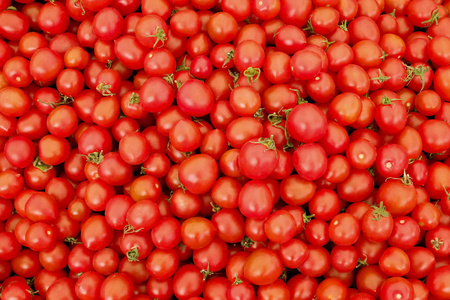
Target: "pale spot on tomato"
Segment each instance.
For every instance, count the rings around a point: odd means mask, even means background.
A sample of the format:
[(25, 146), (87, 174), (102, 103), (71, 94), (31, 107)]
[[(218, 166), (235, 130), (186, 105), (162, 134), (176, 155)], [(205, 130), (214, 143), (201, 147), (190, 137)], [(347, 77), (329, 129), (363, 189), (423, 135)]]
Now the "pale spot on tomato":
[(333, 225), (337, 225), (339, 222), (336, 220), (333, 224)]
[(391, 169), (393, 165), (392, 162), (387, 162), (386, 165), (387, 168), (390, 169)]

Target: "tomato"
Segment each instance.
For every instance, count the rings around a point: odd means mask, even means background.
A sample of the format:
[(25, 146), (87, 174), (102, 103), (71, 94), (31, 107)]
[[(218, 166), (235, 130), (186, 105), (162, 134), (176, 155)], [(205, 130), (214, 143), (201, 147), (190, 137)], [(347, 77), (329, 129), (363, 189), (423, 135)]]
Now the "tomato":
[(390, 299), (394, 297), (398, 297), (402, 299), (413, 299), (414, 294), (414, 290), (410, 282), (403, 278), (399, 277), (393, 277), (386, 280), (382, 285), (380, 291), (380, 299)]
[(444, 242), (448, 240), (448, 238), (450, 231), (450, 227), (443, 225), (439, 225), (426, 233), (425, 238), (425, 244), (428, 249), (432, 251), (435, 257), (445, 257), (450, 252), (448, 243)]
[(204, 284), (203, 276), (199, 268), (192, 264), (188, 264), (179, 268), (175, 274), (173, 278), (173, 291), (175, 295), (178, 299), (187, 299), (198, 296), (202, 293), (202, 291)]
[(113, 250), (109, 248), (105, 248), (103, 249), (98, 251), (94, 254), (92, 263), (93, 265), (94, 270), (99, 273), (106, 276), (112, 274), (116, 270), (119, 263), (119, 261), (118, 254)]
[(448, 188), (447, 182), (450, 175), (450, 167), (444, 164), (436, 162), (429, 166), (428, 171), (429, 176), (425, 184), (425, 188), (430, 197), (436, 200), (446, 193), (445, 192), (444, 187)]
[(347, 213), (342, 213), (334, 217), (330, 222), (329, 232), (331, 240), (338, 245), (344, 246), (354, 244), (358, 240), (360, 231), (360, 226), (358, 220), (353, 216)]
[(351, 169), (349, 174), (345, 180), (337, 184), (337, 190), (339, 197), (346, 201), (352, 202), (356, 202), (361, 201), (367, 198), (372, 192), (374, 186), (374, 182), (373, 178), (367, 170)]
[(409, 181), (407, 177), (402, 179), (402, 181), (396, 180), (389, 180), (383, 183), (378, 190), (377, 195), (377, 203), (383, 202), (389, 212), (395, 217), (409, 214), (416, 207), (417, 203), (417, 199), (415, 189), (410, 180)]
[[(320, 111), (317, 107), (307, 103), (305, 103), (295, 107), (289, 115), (286, 127), (289, 134), (294, 138), (300, 142), (306, 143), (315, 142), (321, 139), (326, 133), (327, 128), (326, 127), (327, 123), (325, 115)], [(304, 116), (308, 116), (308, 118), (304, 118)]]
[(351, 92), (355, 93), (360, 96), (366, 94), (369, 90), (370, 83), (369, 78), (367, 74), (359, 65), (349, 64), (339, 70), (336, 80), (337, 87), (343, 92)]
[(379, 266), (382, 272), (389, 276), (404, 276), (409, 272), (410, 268), (410, 261), (408, 255), (404, 251), (399, 248), (395, 247), (388, 247), (384, 252), (380, 258), (379, 262)]
[(131, 279), (126, 275), (122, 273), (116, 273), (109, 276), (105, 279), (101, 285), (100, 292), (100, 297), (104, 299), (109, 299), (120, 300), (131, 299), (133, 292), (133, 283)]
[(262, 248), (264, 249), (259, 249), (250, 254), (245, 263), (244, 268), (244, 275), (247, 280), (254, 284), (261, 285), (269, 284), (275, 281), (281, 275), (282, 269), (282, 264), (277, 254), (271, 250)]
[(360, 41), (365, 40), (369, 40), (378, 43), (380, 39), (380, 33), (379, 29), (374, 21), (370, 18), (366, 16), (359, 16), (352, 21), (348, 26), (348, 30), (350, 35), (350, 45), (354, 45)]
[[(268, 186), (263, 182), (259, 180), (251, 180), (244, 185), (241, 190), (239, 194), (239, 209), (244, 216), (254, 218), (262, 218), (267, 217), (272, 209), (273, 204), (272, 195), (270, 190)], [(256, 194), (259, 197), (255, 197)]]
[(124, 231), (124, 235), (120, 240), (120, 248), (121, 252), (125, 254), (128, 261), (133, 262), (140, 261), (146, 258), (151, 253), (153, 246), (150, 239), (151, 235), (150, 232), (146, 231), (140, 232), (128, 233)]
[(105, 217), (99, 215), (95, 215), (90, 217), (84, 224), (81, 229), (81, 239), (83, 243), (88, 249), (93, 250), (100, 250), (104, 248), (109, 245), (113, 238), (113, 230), (107, 223)]
[(193, 250), (203, 248), (211, 243), (217, 231), (217, 229), (212, 222), (207, 219), (200, 217), (194, 217), (188, 219), (182, 223), (181, 230), (181, 236), (184, 244), (188, 247)]
[(313, 78), (321, 72), (322, 62), (320, 55), (313, 51), (305, 49), (302, 50), (298, 51), (292, 56), (290, 64), (293, 76), (301, 80), (309, 80)]
[(354, 93), (350, 92), (345, 92), (340, 94), (333, 99), (330, 104), (328, 112), (328, 117), (336, 122), (341, 125), (349, 125), (356, 122), (362, 111), (362, 104), (360, 99), (358, 95)]
[(90, 272), (83, 273), (79, 278), (76, 283), (75, 288), (75, 292), (77, 296), (81, 299), (92, 299), (96, 297), (100, 297), (100, 291), (101, 285), (104, 281), (104, 277), (98, 273), (92, 271), (88, 271)]
[(347, 299), (347, 288), (343, 282), (339, 279), (335, 278), (327, 278), (318, 285), (316, 293), (317, 297), (318, 300), (325, 299), (332, 297), (334, 299)]
[(28, 19), (24, 14), (19, 11), (6, 9), (6, 7), (0, 14), (2, 20), (0, 23), (0, 32), (1, 36), (11, 41), (19, 41), (22, 36), (28, 32), (30, 23)]
[(386, 209), (382, 202), (379, 206), (374, 206), (366, 212), (363, 216), (361, 220), (361, 226), (362, 232), (366, 235), (368, 239), (375, 242), (379, 242), (387, 240), (391, 234), (393, 229), (394, 224), (392, 216)]
[(6, 286), (2, 292), (2, 297), (6, 299), (21, 299), (26, 300), (31, 299), (31, 294), (27, 291), (29, 291), (29, 287), (26, 283), (22, 282), (14, 282), (7, 286)]
[(10, 86), (11, 87), (6, 87), (0, 90), (0, 96), (2, 99), (0, 106), (2, 112), (5, 116), (12, 117), (19, 117), (23, 115), (27, 112), (31, 105), (31, 100), (29, 96), (22, 90), (18, 88)]
[(186, 189), (195, 194), (202, 194), (210, 190), (216, 179), (217, 179), (218, 169), (217, 163), (209, 156), (205, 154), (199, 154), (190, 157), (181, 163), (179, 171), (179, 175), (180, 181), (186, 188)]
[(267, 236), (271, 241), (276, 242), (281, 244), (288, 241), (292, 239), (296, 232), (296, 225), (295, 220), (291, 214), (287, 211), (279, 210), (279, 211), (272, 213), (264, 223), (264, 229)]
[(307, 258), (299, 268), (301, 274), (312, 277), (318, 277), (323, 275), (329, 270), (330, 266), (330, 256), (328, 252), (323, 247), (308, 245), (309, 254)]
[(15, 237), (13, 233), (7, 232), (2, 232), (0, 236), (0, 238), (2, 241), (2, 245), (0, 249), (0, 257), (4, 260), (8, 260), (12, 259), (18, 255), (20, 251), (21, 247), (21, 246)]
[(403, 173), (406, 168), (408, 164), (408, 159), (407, 155), (406, 150), (403, 146), (396, 144), (388, 144), (379, 148), (377, 158), (375, 164), (378, 172), (384, 177), (394, 177), (392, 178), (399, 177)]
[(271, 284), (259, 287), (257, 294), (258, 295), (258, 299), (271, 299), (278, 300), (285, 299), (289, 297), (290, 297), (290, 292), (285, 282), (280, 279), (277, 280)]
[(426, 284), (432, 295), (444, 298), (449, 297), (449, 292), (448, 288), (445, 283), (448, 278), (450, 271), (450, 270), (449, 266), (443, 266), (438, 268), (433, 271), (428, 275)]
[(15, 257), (11, 259), (11, 268), (16, 275), (28, 278), (36, 276), (36, 275), (42, 267), (39, 262), (39, 254), (29, 249), (22, 249)]
[(411, 265), (410, 271), (407, 273), (407, 277), (412, 278), (422, 278), (427, 276), (434, 268), (436, 260), (434, 256), (431, 251), (426, 248), (422, 247), (414, 247), (406, 251), (407, 256), (408, 255)]

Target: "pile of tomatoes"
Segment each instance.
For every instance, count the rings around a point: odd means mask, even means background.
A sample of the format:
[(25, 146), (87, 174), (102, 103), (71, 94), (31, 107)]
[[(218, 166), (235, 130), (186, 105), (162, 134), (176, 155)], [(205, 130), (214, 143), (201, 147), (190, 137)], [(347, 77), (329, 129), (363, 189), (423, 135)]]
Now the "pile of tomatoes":
[(450, 300), (450, 0), (0, 0), (0, 291), (2, 300), (171, 300), (427, 300)]

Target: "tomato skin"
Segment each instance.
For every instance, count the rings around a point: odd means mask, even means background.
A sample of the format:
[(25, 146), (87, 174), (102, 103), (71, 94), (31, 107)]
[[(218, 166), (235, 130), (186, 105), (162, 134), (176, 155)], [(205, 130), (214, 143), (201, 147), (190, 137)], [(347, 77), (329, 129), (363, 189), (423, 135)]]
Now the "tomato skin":
[(2, 241), (2, 246), (0, 249), (0, 257), (4, 260), (8, 260), (12, 259), (18, 255), (21, 249), (21, 246), (15, 237), (13, 233), (7, 232), (3, 232), (0, 234), (0, 238)]
[[(379, 29), (374, 21), (370, 18), (366, 16), (360, 16), (351, 21), (348, 27), (348, 30), (350, 34), (350, 45), (354, 45), (358, 42), (364, 40), (370, 40), (378, 43), (380, 39), (380, 34)], [(364, 30), (361, 29), (364, 28)]]
[(429, 274), (427, 278), (427, 286), (431, 294), (437, 297), (447, 298), (450, 296), (450, 292), (447, 285), (446, 286), (446, 281), (448, 280), (450, 273), (450, 267), (448, 266), (443, 266), (436, 269)]
[(346, 213), (336, 215), (330, 222), (329, 232), (331, 240), (338, 245), (342, 245), (344, 246), (354, 244), (358, 240), (360, 232), (360, 227), (359, 223), (357, 219), (351, 215)]
[(408, 159), (406, 150), (403, 146), (396, 144), (388, 144), (379, 148), (377, 158), (375, 164), (376, 169), (382, 176), (386, 178), (391, 177), (395, 178), (400, 176), (404, 171), (408, 165)]
[(397, 180), (389, 180), (381, 184), (381, 185), (377, 192), (377, 203), (383, 202), (387, 209), (392, 215), (394, 217), (406, 215), (413, 211), (417, 204), (417, 199), (416, 192), (414, 186), (410, 183), (403, 183)]
[(350, 92), (344, 92), (335, 97), (331, 102), (329, 107), (328, 116), (330, 119), (335, 120), (338, 124), (343, 125), (349, 125), (356, 122), (362, 111), (362, 104), (360, 98), (357, 94)]
[(427, 248), (433, 252), (434, 256), (438, 258), (441, 257), (445, 257), (450, 251), (449, 244), (444, 242), (447, 240), (450, 233), (450, 227), (441, 224), (426, 233), (425, 238), (425, 244)]
[(313, 197), (317, 187), (313, 182), (304, 179), (298, 175), (291, 175), (284, 179), (283, 179), (280, 185), (280, 195), (283, 201), (291, 205), (302, 205), (308, 202)]
[(0, 14), (2, 21), (0, 24), (0, 32), (1, 36), (11, 41), (19, 41), (22, 36), (28, 32), (30, 23), (27, 17), (22, 13), (20, 11), (8, 10), (6, 8)]
[(173, 278), (173, 290), (175, 295), (178, 299), (182, 299), (186, 300), (192, 297), (200, 296), (204, 285), (203, 275), (200, 273), (200, 269), (194, 265), (188, 264), (179, 268), (175, 274)]
[(388, 299), (392, 299), (393, 297), (397, 297), (397, 295), (403, 299), (413, 300), (414, 295), (414, 291), (412, 286), (410, 282), (405, 279), (401, 277), (392, 277), (383, 282), (380, 291), (380, 299), (386, 300)]
[(330, 254), (322, 247), (312, 245), (308, 245), (309, 254), (307, 258), (299, 268), (301, 274), (312, 277), (318, 277), (323, 275), (329, 270), (330, 266)]
[(411, 265), (410, 271), (405, 275), (409, 278), (415, 278), (417, 279), (426, 277), (435, 267), (436, 260), (432, 252), (426, 248), (422, 247), (414, 247), (406, 251), (406, 253), (410, 259)]
[(370, 173), (366, 170), (360, 170), (352, 168), (349, 174), (345, 180), (337, 184), (337, 190), (339, 197), (346, 201), (351, 202), (355, 202), (362, 201), (368, 197), (372, 193), (374, 186), (374, 180)]
[[(366, 235), (368, 239), (374, 242), (381, 242), (387, 240), (391, 234), (393, 229), (393, 219), (390, 213), (380, 206), (381, 210), (378, 214), (377, 209), (380, 209), (380, 208), (372, 208), (366, 212), (363, 216), (361, 220), (361, 226), (362, 232)], [(385, 214), (385, 216), (379, 215), (379, 213)]]
[(189, 191), (195, 194), (201, 194), (205, 193), (210, 190), (216, 179), (218, 174), (218, 166), (215, 160), (208, 155), (204, 154), (199, 154), (190, 157), (181, 163), (179, 171), (179, 175), (180, 181)]
[(31, 105), (31, 100), (29, 96), (22, 90), (16, 87), (10, 86), (0, 89), (0, 97), (2, 98), (2, 102), (0, 103), (1, 113), (9, 117), (19, 117), (25, 114), (29, 109)]
[[(81, 239), (88, 249), (93, 250), (100, 250), (104, 248), (112, 242), (113, 236), (113, 230), (107, 223), (105, 217), (98, 215), (94, 215), (89, 218), (84, 224), (81, 229)], [(102, 230), (98, 230), (100, 227)]]
[(244, 275), (247, 280), (254, 284), (259, 285), (264, 285), (269, 284), (275, 281), (281, 275), (282, 269), (282, 264), (277, 254), (273, 251), (268, 249), (263, 248), (255, 251), (250, 254), (245, 263), (244, 268)]
[(347, 288), (343, 282), (339, 279), (335, 278), (328, 278), (323, 281), (318, 285), (316, 293), (317, 294), (317, 298), (318, 300), (322, 300), (329, 299), (331, 296), (333, 300), (334, 299), (338, 300), (338, 299), (342, 300), (347, 299)]
[(384, 252), (380, 258), (379, 262), (379, 266), (383, 273), (387, 275), (392, 277), (397, 276), (404, 276), (409, 272), (410, 268), (410, 262), (409, 258), (405, 252), (399, 248), (395, 247), (388, 247)]
[(254, 179), (263, 179), (268, 177), (276, 168), (278, 161), (277, 154), (277, 150), (273, 151), (271, 147), (270, 140), (266, 139), (261, 141), (253, 139), (243, 145), (240, 152), (239, 159), (239, 164), (242, 172), (247, 178)]
[(271, 241), (282, 244), (292, 239), (296, 232), (296, 224), (295, 220), (292, 215), (288, 212), (283, 210), (278, 210), (270, 215), (264, 224), (264, 229), (267, 236)]
[(211, 112), (213, 108), (214, 102), (214, 97), (213, 93), (209, 87), (201, 81), (197, 80), (189, 80), (188, 82), (184, 83), (178, 92), (177, 97), (177, 101), (180, 108), (183, 112), (187, 114), (192, 116), (199, 117), (203, 116)]
[(448, 189), (448, 184), (450, 176), (450, 166), (448, 166), (439, 162), (436, 162), (428, 167), (428, 172), (429, 176), (424, 186), (431, 199), (438, 199), (445, 194), (444, 186)]
[[(244, 185), (241, 190), (239, 194), (239, 209), (244, 216), (254, 218), (262, 218), (267, 217), (270, 213), (272, 209), (273, 204), (272, 195), (270, 190), (268, 186), (263, 182), (259, 180), (251, 180)], [(259, 197), (255, 197), (256, 194)]]
[(304, 49), (299, 51), (298, 51), (292, 56), (290, 64), (291, 64), (291, 68), (293, 76), (301, 80), (308, 80), (312, 79), (317, 75), (318, 75), (321, 70), (322, 65), (322, 61), (320, 55), (310, 50)]
[(133, 292), (133, 287), (134, 285), (131, 279), (126, 275), (122, 273), (116, 273), (109, 276), (105, 279), (101, 285), (100, 292), (100, 298), (107, 300), (120, 300), (131, 299)]
[(327, 121), (325, 115), (315, 106), (306, 102), (295, 107), (291, 112), (287, 120), (287, 130), (290, 135), (299, 142), (306, 143), (316, 142), (322, 138), (326, 134), (327, 128), (326, 129)]
[(336, 79), (336, 84), (338, 88), (341, 92), (352, 92), (360, 96), (364, 95), (369, 91), (370, 85), (370, 81), (369, 77), (362, 67), (352, 64), (348, 64), (339, 70)]

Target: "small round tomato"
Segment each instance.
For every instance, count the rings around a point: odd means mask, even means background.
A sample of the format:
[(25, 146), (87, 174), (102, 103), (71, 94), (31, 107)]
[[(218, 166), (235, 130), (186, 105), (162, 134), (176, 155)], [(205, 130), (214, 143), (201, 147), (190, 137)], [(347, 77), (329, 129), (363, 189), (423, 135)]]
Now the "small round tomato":
[(264, 285), (269, 284), (275, 281), (281, 275), (282, 269), (282, 264), (278, 254), (269, 249), (263, 248), (257, 250), (250, 254), (245, 263), (244, 268), (244, 275), (247, 280), (256, 285)]
[(334, 217), (330, 222), (329, 230), (330, 238), (335, 244), (345, 246), (353, 244), (358, 240), (360, 232), (360, 226), (358, 221), (355, 217), (350, 214), (346, 213), (341, 213)]

